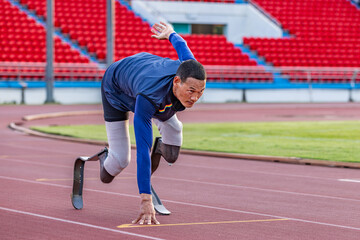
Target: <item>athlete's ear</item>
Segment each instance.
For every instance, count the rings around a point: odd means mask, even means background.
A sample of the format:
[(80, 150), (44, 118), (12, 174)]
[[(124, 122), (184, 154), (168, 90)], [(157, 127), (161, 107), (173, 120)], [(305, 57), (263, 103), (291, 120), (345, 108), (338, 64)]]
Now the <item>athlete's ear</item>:
[(175, 86), (179, 86), (181, 84), (181, 80), (179, 76), (175, 76), (173, 82), (173, 83)]

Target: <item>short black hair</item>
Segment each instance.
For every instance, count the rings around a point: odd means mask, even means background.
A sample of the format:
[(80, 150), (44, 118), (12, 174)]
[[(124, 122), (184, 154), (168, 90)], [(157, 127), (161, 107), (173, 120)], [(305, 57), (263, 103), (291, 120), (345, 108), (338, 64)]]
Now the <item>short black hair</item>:
[(191, 77), (196, 79), (199, 80), (205, 80), (206, 78), (206, 72), (202, 64), (195, 60), (187, 60), (183, 62), (182, 62), (179, 67), (176, 73), (176, 76), (179, 76), (182, 82), (185, 82), (187, 78)]

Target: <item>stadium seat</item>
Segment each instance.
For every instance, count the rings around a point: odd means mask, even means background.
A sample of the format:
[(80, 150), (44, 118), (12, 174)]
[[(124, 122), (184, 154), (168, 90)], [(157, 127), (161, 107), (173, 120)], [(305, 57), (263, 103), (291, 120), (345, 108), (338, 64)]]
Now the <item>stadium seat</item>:
[[(3, 9), (3, 14), (0, 15), (1, 36), (2, 56), (2, 61), (29, 62), (45, 62), (45, 50), (46, 42), (45, 29), (33, 20), (27, 17), (25, 13), (21, 12), (15, 7), (11, 5), (8, 1), (0, 0), (0, 5)], [(81, 58), (79, 53), (66, 44), (64, 44), (57, 38), (55, 38), (55, 60), (57, 56), (63, 54), (67, 55), (66, 61), (77, 62), (85, 62), (84, 58)], [(31, 5), (33, 3), (29, 0), (24, 2)], [(87, 58), (86, 62), (88, 62)]]
[[(54, 26), (82, 48), (88, 51), (91, 56), (97, 57), (100, 62), (104, 62), (106, 58), (106, 1), (98, 0), (64, 0), (55, 2), (55, 13)], [(46, 55), (45, 46), (46, 38), (44, 28), (28, 17), (5, 0), (0, 0), (1, 9), (6, 9), (1, 17), (0, 23), (8, 32), (1, 33), (0, 40), (4, 43), (0, 61), (13, 61), (44, 62)], [(150, 26), (130, 10), (116, 1), (115, 6), (116, 10), (115, 25), (115, 60), (143, 51), (174, 59), (177, 59), (177, 55), (171, 44), (150, 38)], [(184, 35), (196, 58), (205, 65), (224, 66), (256, 66), (255, 62), (237, 48), (222, 35)], [(89, 63), (88, 59), (82, 56), (67, 44), (56, 38), (55, 43), (55, 62), (64, 63)], [(46, 20), (46, 0), (18, 0), (21, 4), (40, 17)], [(209, 0), (205, 2), (223, 2), (231, 3), (235, 1)], [(23, 43), (23, 47), (18, 46), (19, 41)], [(270, 76), (269, 81), (273, 81)]]
[(357, 29), (360, 24), (360, 11), (347, 0), (302, 1), (290, 0), (285, 1), (271, 0), (256, 0), (252, 2), (256, 4), (276, 19), (282, 25), (283, 29), (289, 31), (291, 37), (287, 39), (249, 38), (244, 38), (244, 44), (264, 58), (267, 62), (276, 66), (328, 67), (360, 67), (360, 59), (359, 55), (360, 43), (358, 40), (360, 36), (360, 31)]

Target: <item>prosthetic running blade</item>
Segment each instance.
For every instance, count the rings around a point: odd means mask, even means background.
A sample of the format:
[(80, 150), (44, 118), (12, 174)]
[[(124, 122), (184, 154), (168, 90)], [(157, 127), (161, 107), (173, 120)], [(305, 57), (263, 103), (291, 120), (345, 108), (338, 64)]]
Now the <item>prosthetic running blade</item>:
[(103, 153), (107, 151), (107, 148), (103, 150), (91, 157), (79, 157), (75, 160), (74, 167), (73, 187), (71, 197), (72, 204), (75, 209), (79, 210), (83, 208), (83, 198), (82, 196), (83, 192), (84, 176), (84, 170), (85, 162), (88, 161), (95, 161), (99, 160), (99, 156), (103, 154)]
[(170, 211), (166, 209), (164, 205), (162, 203), (160, 199), (152, 186), (151, 187), (152, 199), (154, 207), (156, 212), (162, 215), (170, 215), (171, 213)]
[[(152, 201), (156, 212), (162, 215), (169, 215), (171, 212), (165, 208), (165, 207), (162, 203), (159, 197), (155, 191), (152, 185), (151, 186)], [(151, 154), (151, 176), (156, 171), (159, 165), (161, 157), (161, 154), (157, 153), (156, 152), (155, 148), (156, 148), (160, 139), (160, 137), (156, 137), (155, 140)]]

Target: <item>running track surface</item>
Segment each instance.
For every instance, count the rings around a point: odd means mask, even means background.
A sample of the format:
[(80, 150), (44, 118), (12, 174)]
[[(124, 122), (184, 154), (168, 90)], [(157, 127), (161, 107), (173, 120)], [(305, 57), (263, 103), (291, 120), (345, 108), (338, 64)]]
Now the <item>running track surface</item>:
[[(351, 169), (296, 165), (289, 164), (181, 155), (177, 163), (170, 167), (163, 160), (152, 181), (165, 206), (173, 213), (169, 216), (156, 216), (162, 225), (156, 226), (131, 225), (130, 221), (137, 217), (139, 206), (136, 179), (136, 162), (132, 151), (132, 163), (113, 183), (106, 185), (99, 182), (99, 169), (98, 162), (85, 163), (84, 209), (75, 211), (70, 203), (73, 163), (78, 156), (89, 156), (101, 150), (100, 146), (54, 140), (30, 136), (10, 130), (7, 126), (10, 122), (19, 121), (24, 115), (66, 111), (101, 110), (100, 105), (68, 106), (57, 105), (35, 106), (6, 106), (0, 106), (0, 239), (199, 239), (337, 239), (360, 239), (360, 179), (359, 170)], [(360, 120), (360, 104), (231, 104), (199, 105), (178, 115), (179, 119), (185, 122), (257, 121), (328, 120)], [(54, 119), (39, 120), (28, 123), (29, 125), (102, 123), (102, 117), (97, 115), (78, 117), (61, 117)]]

